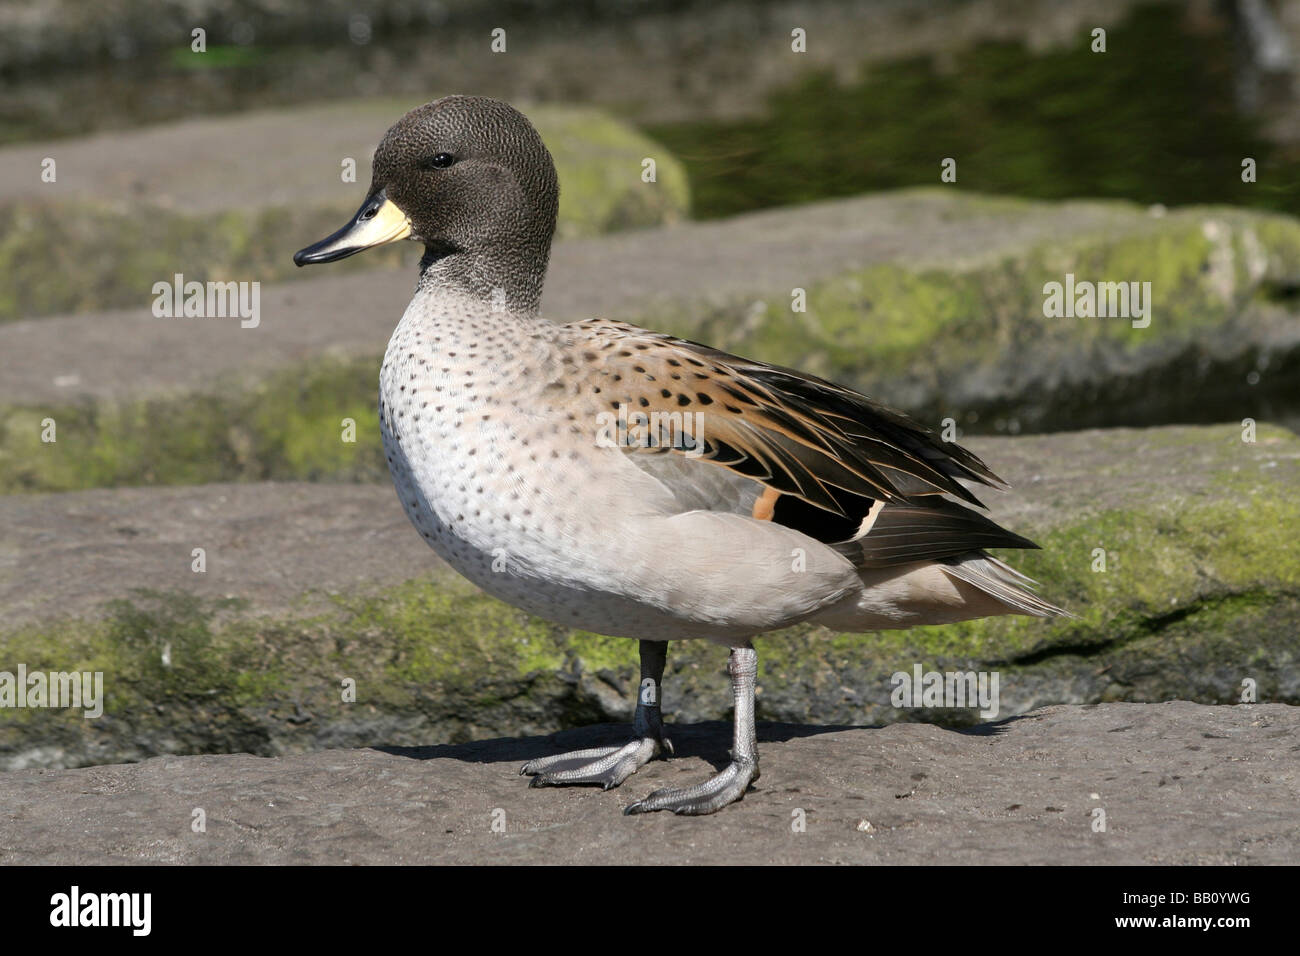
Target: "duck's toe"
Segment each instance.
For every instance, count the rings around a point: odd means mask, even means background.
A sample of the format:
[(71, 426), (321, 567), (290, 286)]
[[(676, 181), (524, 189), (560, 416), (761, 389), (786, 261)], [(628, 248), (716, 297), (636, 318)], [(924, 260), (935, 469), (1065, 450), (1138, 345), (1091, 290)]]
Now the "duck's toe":
[(747, 758), (739, 758), (734, 760), (718, 774), (703, 783), (687, 788), (665, 788), (654, 791), (645, 798), (626, 807), (624, 813), (628, 815), (664, 810), (668, 810), (681, 815), (707, 815), (743, 798), (750, 784), (760, 776), (757, 761)]
[(519, 773), (534, 777), (529, 784), (533, 787), (581, 785), (601, 785), (605, 790), (617, 786), (656, 756), (666, 750), (671, 754), (671, 746), (652, 737), (636, 738), (624, 745), (575, 751), (529, 761)]

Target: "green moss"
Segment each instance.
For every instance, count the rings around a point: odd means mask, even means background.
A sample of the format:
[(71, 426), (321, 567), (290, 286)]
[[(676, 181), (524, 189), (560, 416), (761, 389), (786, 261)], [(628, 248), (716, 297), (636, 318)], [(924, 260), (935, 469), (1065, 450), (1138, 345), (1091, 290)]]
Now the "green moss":
[(173, 67), (190, 71), (208, 71), (235, 68), (244, 68), (261, 64), (273, 56), (271, 51), (250, 46), (210, 45), (202, 52), (196, 52), (189, 46), (173, 49), (168, 52), (167, 61)]
[[(74, 200), (14, 202), (0, 207), (0, 270), (9, 278), (0, 289), (0, 321), (64, 312), (77, 312), (116, 307), (147, 307), (152, 300), (152, 286), (179, 273), (194, 281), (276, 280), (293, 277), (292, 251), (334, 230), (355, 210), (333, 202), (307, 208), (284, 208), (191, 215), (142, 203), (123, 206)], [(401, 262), (399, 247), (376, 251), (363, 262), (344, 264), (344, 268), (354, 270)]]
[[(65, 490), (135, 484), (191, 484), (217, 481), (283, 479), (381, 480), (386, 477), (375, 408), (379, 357), (360, 359), (327, 359), (281, 370), (262, 381), (251, 382), (232, 377), (199, 394), (160, 397), (136, 402), (42, 408), (10, 408), (0, 412), (0, 492)], [(54, 419), (56, 442), (44, 443), (42, 421)], [(355, 442), (344, 441), (344, 419), (355, 421)]]
[[(224, 707), (237, 708), (257, 704), (285, 683), (286, 675), (269, 647), (249, 638), (249, 632), (232, 617), (247, 607), (240, 599), (207, 600), (182, 592), (159, 592), (143, 589), (132, 592), (131, 597), (106, 602), (104, 617), (91, 622), (61, 621), (45, 628), (25, 628), (5, 635), (5, 669), (24, 663), (30, 673), (38, 670), (103, 672), (106, 714), (147, 711), (171, 701), (219, 699)], [(14, 720), (39, 719), (42, 713), (7, 709), (0, 713), (0, 729)], [(53, 720), (84, 720), (78, 712), (47, 711), (43, 717)]]
[(639, 672), (639, 655), (636, 643), (627, 639), (594, 634), (587, 632), (575, 631), (568, 634), (565, 644), (587, 669), (593, 671), (606, 670), (630, 674)]
[(363, 640), (384, 648), (382, 663), (385, 685), (396, 687), (465, 681), (491, 674), (522, 677), (539, 670), (556, 670), (565, 658), (552, 626), (483, 594), (462, 579), (448, 576), (435, 583), (415, 580), (367, 597), (335, 598), (339, 611), (332, 624), (321, 618), (316, 625), (334, 632), (346, 641)]
[[(551, 730), (610, 717), (580, 689), (583, 674), (609, 682), (630, 701), (638, 671), (635, 641), (567, 630), (489, 598), (458, 577), (444, 574), (361, 594), (335, 596), (325, 613), (254, 615), (240, 601), (209, 601), (186, 594), (139, 592), (108, 604), (101, 618), (41, 624), (4, 635), (5, 670), (22, 661), (30, 670), (102, 670), (106, 693), (104, 724), (68, 711), (0, 711), (0, 752), (103, 733), (151, 741), (141, 752), (175, 749), (268, 751), (293, 739), (306, 746), (323, 727), (397, 718), (436, 729), (435, 739), (466, 739), (486, 733)], [(762, 713), (769, 719), (839, 720), (929, 718), (968, 723), (971, 715), (881, 712), (890, 673), (914, 667), (997, 669), (1010, 707), (1054, 693), (1073, 699), (1235, 699), (1242, 677), (1255, 679), (1266, 699), (1293, 699), (1294, 633), (1300, 619), (1300, 503), (1283, 491), (1294, 484), (1293, 436), (1262, 427), (1258, 442), (1277, 451), (1236, 462), (1236, 447), (1223, 437), (1222, 455), (1203, 458), (1203, 480), (1126, 505), (1085, 503), (1027, 531), (1043, 548), (1001, 556), (1040, 582), (1042, 593), (1078, 616), (1052, 621), (1011, 616), (874, 634), (845, 634), (806, 624), (759, 638)], [(707, 641), (673, 642), (667, 686), (671, 709), (697, 717), (726, 714), (722, 651)], [(1200, 448), (1216, 439), (1212, 429), (1176, 429), (1149, 438)], [(356, 704), (343, 702), (341, 681), (355, 680)], [(1105, 571), (1093, 570), (1097, 547), (1106, 553)]]
[[(1300, 503), (1278, 495), (1277, 482), (1255, 483), (1237, 474), (1223, 477), (1212, 491), (1196, 498), (1153, 498), (1142, 508), (1104, 510), (1081, 521), (1053, 529), (1033, 529), (1041, 550), (1000, 554), (1001, 558), (1040, 583), (1043, 595), (1069, 609), (1077, 617), (1052, 621), (1016, 616), (977, 619), (956, 624), (869, 635), (829, 634), (831, 652), (850, 651), (886, 660), (1001, 660), (1011, 662), (1063, 646), (1075, 649), (1114, 647), (1150, 636), (1172, 615), (1232, 614), (1265, 604), (1300, 599), (1300, 544), (1292, 530), (1300, 525)], [(764, 642), (764, 656), (769, 656), (768, 644), (778, 645), (777, 655), (800, 652), (772, 639)], [(1096, 548), (1105, 549), (1105, 571), (1094, 570)]]
[[(555, 674), (590, 667), (619, 667), (632, 677), (636, 643), (585, 635), (569, 647), (564, 630), (487, 597), (458, 577), (411, 581), (370, 595), (334, 596), (334, 610), (321, 614), (272, 618), (247, 615), (244, 601), (203, 599), (184, 593), (140, 590), (105, 604), (103, 617), (24, 628), (4, 635), (5, 658), (0, 668), (12, 670), (20, 661), (32, 672), (40, 670), (101, 672), (104, 676), (104, 717), (88, 721), (78, 710), (0, 710), (0, 754), (19, 752), (26, 746), (69, 746), (104, 733), (148, 741), (142, 751), (264, 749), (268, 724), (294, 734), (295, 722), (364, 721), (378, 715), (405, 715), (446, 722), (500, 722), (499, 714), (515, 709), (538, 681), (554, 683)], [(355, 686), (355, 702), (344, 701), (344, 680)], [(582, 661), (584, 652), (594, 649), (593, 662)], [(563, 693), (559, 684), (542, 695)]]
[[(593, 110), (540, 111), (529, 111), (552, 154), (560, 174), (561, 194), (557, 235), (562, 238), (594, 235), (631, 228), (668, 224), (687, 217), (690, 207), (689, 187), (684, 167), (660, 144), (608, 116)], [(655, 181), (648, 183), (642, 180), (643, 159), (655, 160)]]

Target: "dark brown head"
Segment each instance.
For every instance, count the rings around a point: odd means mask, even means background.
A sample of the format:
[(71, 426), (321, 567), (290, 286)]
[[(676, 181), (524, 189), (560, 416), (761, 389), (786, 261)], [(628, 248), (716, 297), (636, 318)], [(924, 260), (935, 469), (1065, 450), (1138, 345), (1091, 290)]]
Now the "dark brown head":
[(536, 130), (523, 115), (506, 103), (483, 97), (449, 96), (410, 111), (385, 134), (375, 154), (370, 192), (351, 222), (331, 236), (298, 252), (293, 259), (297, 265), (335, 261), (377, 245), (407, 238), (423, 242), (427, 250), (421, 265), (427, 281), (461, 286), (463, 291), (488, 296), (499, 293), (515, 304), (536, 308), (557, 216), (559, 188), (553, 161)]

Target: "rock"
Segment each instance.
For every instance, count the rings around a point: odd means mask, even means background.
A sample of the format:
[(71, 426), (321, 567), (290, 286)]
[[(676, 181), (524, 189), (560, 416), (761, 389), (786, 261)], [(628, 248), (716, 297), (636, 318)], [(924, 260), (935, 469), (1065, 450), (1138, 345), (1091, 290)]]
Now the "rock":
[[(370, 156), (382, 135), (404, 112), (428, 99), (384, 99), (332, 101), (328, 104), (183, 121), (169, 125), (0, 150), (0, 267), (8, 277), (0, 302), (0, 321), (64, 311), (85, 311), (135, 305), (148, 312), (153, 284), (181, 272), (188, 281), (268, 281), (306, 275), (292, 265), (292, 252), (336, 230), (356, 211), (370, 181)], [(690, 204), (684, 169), (667, 151), (631, 127), (591, 108), (539, 106), (526, 109), (552, 152), (564, 186), (557, 227), (559, 236), (591, 236), (613, 230), (667, 224), (685, 216)], [(352, 271), (403, 261), (398, 248), (377, 251), (347, 268)], [(656, 158), (656, 183), (641, 182), (642, 159)], [(41, 175), (45, 158), (55, 160), (56, 182), (44, 182)], [(353, 180), (344, 181), (344, 161), (353, 162)]]
[[(666, 314), (660, 324), (725, 349), (795, 367), (852, 385), (935, 425), (949, 417), (965, 430), (1002, 433), (1203, 422), (1250, 417), (1300, 424), (1300, 319), (1291, 300), (1300, 274), (1300, 222), (1289, 217), (1218, 207), (1148, 212), (1124, 203), (1071, 203), (1058, 206), (1058, 232), (1046, 240), (1020, 228), (1032, 204), (999, 200), (954, 209), (953, 233), (964, 230), (963, 217), (989, 242), (972, 253), (952, 247), (949, 237), (939, 237), (928, 250), (863, 265), (806, 287), (806, 312), (792, 312), (792, 292), (737, 302), (686, 322)], [(1081, 296), (1095, 295), (1110, 317), (1082, 317)], [(1053, 290), (1063, 301), (1071, 289), (1076, 309), (1049, 314)], [(1140, 294), (1149, 314), (1139, 316), (1134, 307)]]
[[(103, 672), (105, 715), (90, 721), (74, 710), (0, 710), (0, 767), (77, 766), (176, 753), (248, 751), (266, 756), (342, 745), (455, 743), (504, 734), (540, 734), (594, 722), (630, 719), (637, 673), (635, 642), (565, 630), (487, 598), (441, 564), (408, 526), (390, 486), (248, 484), (157, 489), (128, 489), (0, 498), (0, 669)], [(1041, 582), (1043, 593), (1079, 616), (1057, 622), (1009, 617), (863, 636), (803, 626), (759, 639), (759, 715), (768, 720), (861, 724), (919, 720), (961, 725), (976, 720), (974, 710), (899, 709), (890, 700), (897, 673), (967, 671), (999, 674), (999, 716), (1024, 713), (1048, 703), (1180, 699), (1230, 704), (1252, 689), (1258, 701), (1300, 703), (1295, 633), (1300, 632), (1300, 546), (1295, 488), (1300, 484), (1300, 438), (1263, 426), (1249, 443), (1230, 425), (973, 439), (968, 444), (1015, 486), (1010, 495), (986, 494), (994, 519), (1039, 541), (1044, 550), (1001, 555)], [(670, 647), (664, 706), (679, 722), (725, 718), (729, 706), (722, 650), (706, 642), (676, 642)], [(355, 682), (356, 703), (342, 701), (347, 680)], [(195, 573), (195, 548), (203, 548), (203, 571)]]
[[(1034, 50), (1063, 48), (1094, 26), (1117, 27), (1136, 1), (972, 0), (958, 7), (921, 10), (880, 3), (825, 0), (813, 5), (770, 4), (758, 12), (748, 4), (678, 0), (670, 8), (654, 0), (588, 0), (579, 9), (564, 0), (544, 0), (512, 8), (506, 22), (499, 3), (480, 0), (422, 0), (357, 9), (352, 0), (232, 5), (224, 0), (102, 0), (91, 9), (76, 0), (48, 0), (36, 6), (19, 0), (0, 3), (0, 66), (11, 79), (6, 88), (10, 136), (76, 135), (88, 128), (116, 128), (184, 116), (281, 103), (314, 102), (322, 95), (351, 96), (382, 90), (422, 96), (433, 90), (478, 92), (509, 100), (582, 101), (632, 114), (639, 121), (711, 115), (753, 115), (774, 91), (809, 73), (912, 56), (947, 58), (981, 41), (1021, 41)], [(508, 70), (489, 51), (490, 31), (508, 21)], [(788, 55), (792, 21), (817, 39), (799, 56)], [(191, 30), (206, 27), (207, 52), (191, 52)], [(769, 43), (774, 55), (755, 56)]]
[[(968, 432), (1044, 431), (1099, 426), (1254, 419), (1300, 423), (1300, 317), (1285, 305), (1287, 284), (1300, 275), (1300, 223), (1290, 218), (1228, 209), (1186, 210), (1157, 217), (1123, 202), (1036, 203), (920, 189), (557, 244), (544, 309), (557, 320), (601, 315), (640, 322), (855, 385), (938, 429), (948, 417)], [(375, 409), (378, 358), (410, 295), (410, 275), (381, 270), (265, 286), (259, 326), (245, 330), (236, 319), (157, 319), (145, 299), (133, 310), (0, 324), (0, 491), (270, 479), (384, 480)], [(1043, 314), (1043, 283), (1071, 272), (1083, 281), (1151, 279), (1155, 306), (1150, 327), (1136, 330), (1127, 319), (1047, 319)], [(340, 442), (344, 418), (357, 423), (357, 443)], [(45, 418), (57, 422), (59, 443), (41, 441)], [(793, 289), (806, 292), (807, 312), (791, 312)]]
[(266, 759), (244, 755), (160, 757), (139, 764), (56, 771), (24, 770), (0, 775), (0, 861), (9, 864), (405, 864), (560, 863), (664, 865), (797, 863), (1238, 865), (1291, 863), (1297, 855), (1300, 709), (1279, 704), (1214, 707), (1181, 702), (1055, 707), (962, 732), (908, 723), (879, 728), (759, 724), (762, 776), (743, 801), (707, 818), (624, 817), (620, 808), (660, 786), (698, 782), (725, 756), (730, 728), (717, 724), (672, 727), (678, 757), (650, 763), (616, 790), (530, 789), (516, 771), (525, 760), (554, 751), (620, 741), (620, 728), (590, 728), (545, 738), (495, 739), (465, 745), (338, 750)]

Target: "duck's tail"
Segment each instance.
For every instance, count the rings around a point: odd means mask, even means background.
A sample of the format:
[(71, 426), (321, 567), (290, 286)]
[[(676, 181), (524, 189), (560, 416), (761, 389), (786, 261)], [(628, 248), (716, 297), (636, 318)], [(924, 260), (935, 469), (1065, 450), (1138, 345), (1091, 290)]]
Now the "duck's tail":
[(987, 553), (980, 551), (945, 559), (941, 562), (949, 574), (983, 591), (1008, 607), (1009, 612), (1046, 618), (1061, 617), (1075, 618), (1073, 614), (1042, 599), (1036, 592), (1037, 582)]

